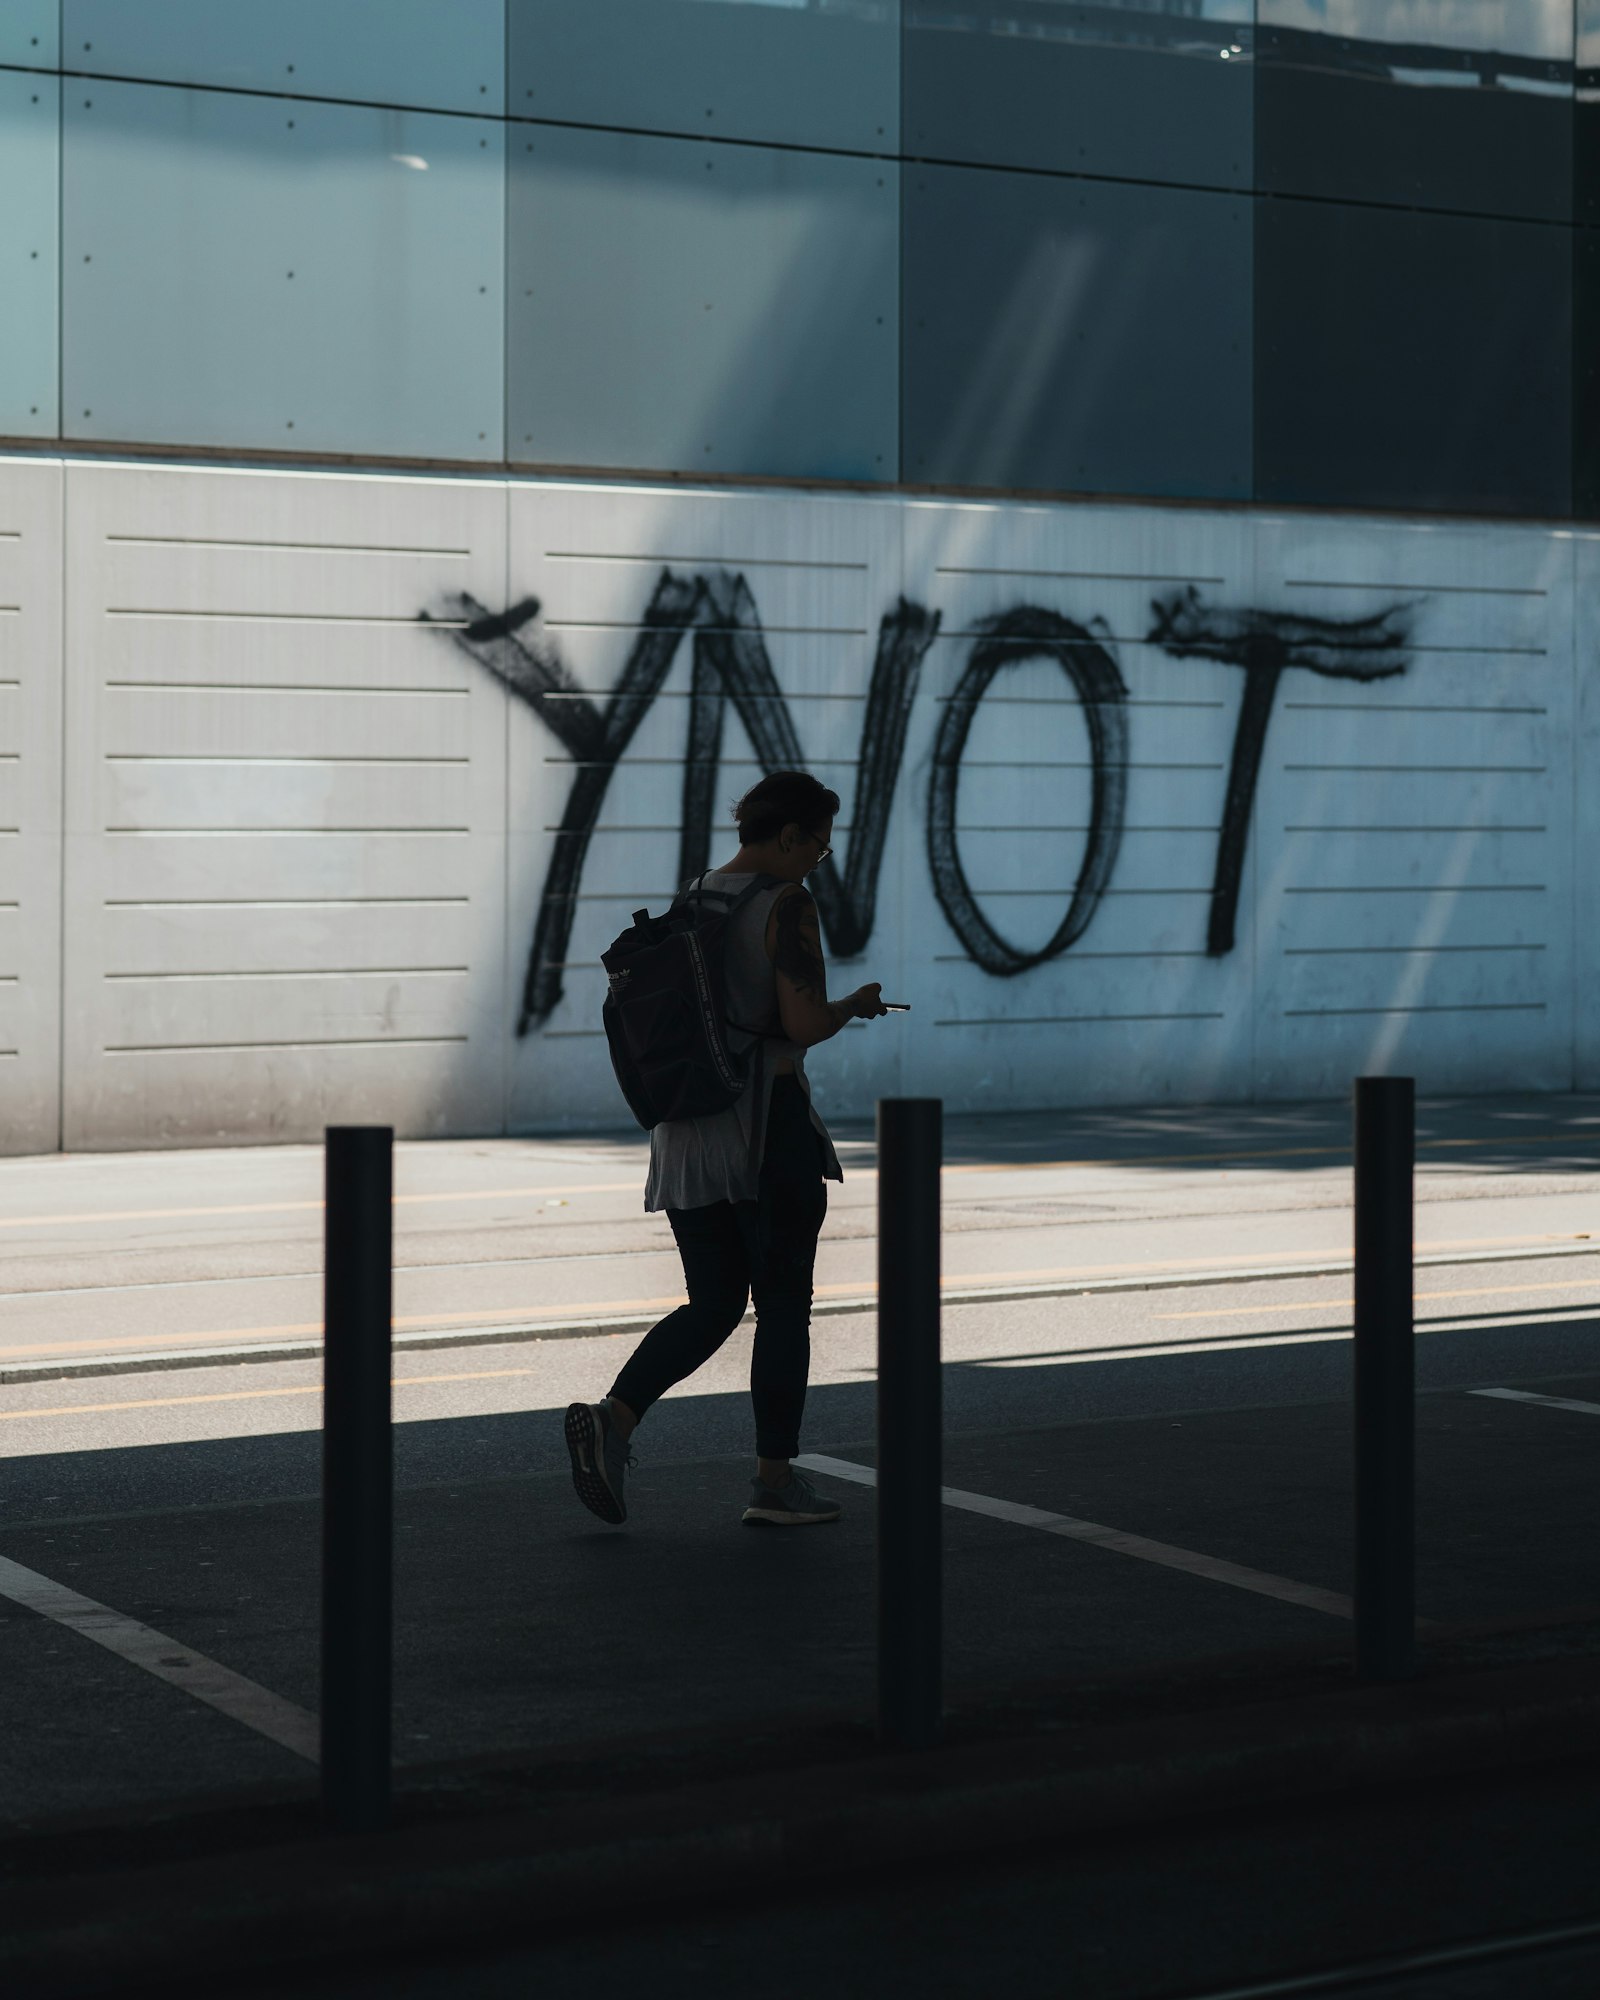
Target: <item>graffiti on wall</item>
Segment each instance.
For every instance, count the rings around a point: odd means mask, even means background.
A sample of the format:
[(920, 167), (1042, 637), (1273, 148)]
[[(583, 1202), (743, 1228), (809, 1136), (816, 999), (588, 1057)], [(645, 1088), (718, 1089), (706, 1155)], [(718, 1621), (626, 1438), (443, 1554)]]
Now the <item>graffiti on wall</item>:
[[(1127, 690), (1107, 626), (1023, 602), (981, 622), (936, 731), (926, 814), (927, 855), (938, 904), (971, 960), (995, 977), (1013, 976), (1066, 952), (1088, 929), (1114, 874), (1123, 833), (1132, 748)], [(743, 573), (714, 568), (688, 575), (664, 567), (646, 603), (623, 671), (604, 698), (582, 689), (541, 624), (542, 603), (530, 597), (497, 614), (466, 593), (449, 599), (441, 631), (534, 711), (572, 759), (573, 775), (537, 911), (518, 1021), (519, 1036), (545, 1020), (558, 1005), (585, 862), (615, 770), (661, 691), (687, 635), (692, 643), (687, 739), (683, 759), (678, 880), (709, 866), (724, 727), (730, 704), (763, 768), (803, 767), (807, 759), (770, 658), (756, 601)], [(1057, 664), (1084, 713), (1091, 755), (1091, 801), (1084, 851), (1067, 911), (1043, 947), (1025, 951), (1005, 938), (979, 906), (958, 850), (957, 802), (962, 763), (972, 724), (986, 695), (1007, 668), (1038, 660)], [(1207, 660), (1243, 672), (1244, 685), (1219, 820), (1207, 928), (1207, 951), (1217, 957), (1232, 951), (1249, 826), (1271, 716), (1283, 675), (1293, 670), (1364, 683), (1405, 673), (1415, 601), (1397, 603), (1364, 618), (1334, 619), (1213, 605), (1188, 585), (1152, 602), (1149, 642), (1175, 658)], [(940, 614), (901, 596), (881, 618), (865, 701), (848, 855), (842, 870), (831, 857), (810, 879), (829, 949), (840, 959), (860, 955), (873, 933), (880, 872), (909, 723), (927, 653), (940, 629)]]

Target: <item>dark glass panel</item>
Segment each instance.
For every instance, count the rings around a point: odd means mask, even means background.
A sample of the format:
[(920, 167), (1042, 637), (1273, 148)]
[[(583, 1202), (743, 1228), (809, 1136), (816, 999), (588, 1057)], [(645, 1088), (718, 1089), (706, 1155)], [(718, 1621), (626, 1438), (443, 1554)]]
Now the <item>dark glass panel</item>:
[(906, 167), (903, 251), (903, 471), (908, 481), (1036, 490), (1245, 498), (1249, 493), (1251, 232), (1249, 198), (961, 167)]
[(1570, 495), (1571, 354), (1571, 232), (1551, 225), (1262, 198), (1256, 228), (1256, 497), (1268, 501), (1541, 515), (1565, 514)]
[(903, 144), (908, 155), (1243, 189), (1251, 183), (1250, 0), (959, 0), (904, 0)]
[(1265, 191), (1560, 220), (1571, 216), (1573, 0), (1344, 0), (1258, 0), (1256, 113), (1257, 185)]
[(1588, 226), (1600, 225), (1600, 0), (1577, 0), (1574, 159), (1574, 220)]
[(1587, 520), (1600, 519), (1600, 231), (1584, 228), (1574, 231), (1573, 454), (1573, 513)]

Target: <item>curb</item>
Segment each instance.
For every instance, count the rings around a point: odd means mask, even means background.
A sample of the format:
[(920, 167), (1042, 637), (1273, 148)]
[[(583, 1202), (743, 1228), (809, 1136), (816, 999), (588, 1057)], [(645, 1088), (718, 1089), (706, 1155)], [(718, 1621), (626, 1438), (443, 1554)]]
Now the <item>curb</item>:
[(461, 1789), (456, 1809), (415, 1816), (388, 1834), (340, 1839), (315, 1830), (308, 1808), (278, 1809), (277, 1831), (235, 1833), (232, 1849), (138, 1866), (139, 1832), (104, 1840), (97, 1869), (11, 1882), (24, 1909), (0, 1941), (0, 1982), (13, 1991), (89, 1995), (141, 1984), (216, 1986), (226, 1972), (410, 1951), (542, 1928), (552, 1935), (612, 1910), (621, 1885), (631, 1906), (694, 1907), (893, 1868), (1297, 1800), (1600, 1757), (1600, 1677), (1591, 1658), (1572, 1658), (1378, 1687), (1354, 1686), (1196, 1715), (1167, 1715), (916, 1753), (864, 1755), (696, 1783), (688, 1777), (629, 1796), (626, 1783), (608, 1787), (597, 1805), (578, 1774), (537, 1783), (494, 1787), (489, 1805)]
[[(940, 1292), (943, 1305), (1002, 1303), (1047, 1298), (1121, 1294), (1353, 1274), (1353, 1259), (1343, 1258), (1301, 1265), (1242, 1267), (1225, 1270), (1023, 1284), (949, 1286)], [(251, 1342), (63, 1362), (16, 1363), (0, 1367), (0, 1386), (223, 1365), (322, 1359), (321, 1340), (299, 1339), (286, 1342)], [(657, 1314), (632, 1314), (555, 1322), (422, 1330), (392, 1334), (392, 1352), (436, 1350), (646, 1332), (657, 1322)], [(1445, 1268), (1600, 1256), (1600, 1243), (1504, 1251), (1444, 1253), (1416, 1257), (1414, 1268)], [(812, 1301), (812, 1318), (877, 1311), (876, 1292)], [(1551, 1307), (1552, 1315), (1580, 1309)]]

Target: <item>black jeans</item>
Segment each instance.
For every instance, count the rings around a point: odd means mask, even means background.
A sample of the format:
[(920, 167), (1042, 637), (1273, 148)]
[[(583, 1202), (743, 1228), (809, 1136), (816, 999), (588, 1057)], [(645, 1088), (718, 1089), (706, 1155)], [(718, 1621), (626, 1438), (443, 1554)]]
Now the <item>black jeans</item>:
[(786, 1074), (773, 1082), (757, 1200), (666, 1210), (684, 1266), (689, 1301), (651, 1329), (618, 1376), (610, 1392), (640, 1417), (669, 1388), (692, 1373), (719, 1349), (740, 1322), (753, 1292), (757, 1316), (750, 1373), (758, 1457), (784, 1460), (797, 1454), (809, 1365), (809, 1324), (816, 1245), (827, 1207), (821, 1148), (800, 1082)]

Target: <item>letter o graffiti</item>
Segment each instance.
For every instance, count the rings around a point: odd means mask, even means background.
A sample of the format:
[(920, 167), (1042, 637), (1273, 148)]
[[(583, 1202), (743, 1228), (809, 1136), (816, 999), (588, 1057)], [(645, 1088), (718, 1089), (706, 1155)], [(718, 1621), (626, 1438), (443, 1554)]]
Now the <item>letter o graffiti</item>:
[[(945, 914), (972, 959), (992, 976), (1012, 976), (1045, 962), (1066, 950), (1088, 928), (1111, 876), (1120, 845), (1125, 815), (1128, 759), (1127, 690), (1112, 655), (1083, 626), (1037, 607), (1020, 607), (990, 622), (972, 649), (966, 667), (941, 719), (934, 748), (928, 815), (929, 862), (935, 893)], [(967, 880), (958, 849), (956, 815), (960, 769), (972, 721), (985, 694), (1003, 669), (1037, 658), (1054, 659), (1066, 675), (1082, 707), (1090, 739), (1092, 759), (1092, 797), (1088, 838), (1069, 908), (1049, 942), (1037, 952), (1023, 952), (1001, 936), (980, 909)]]

